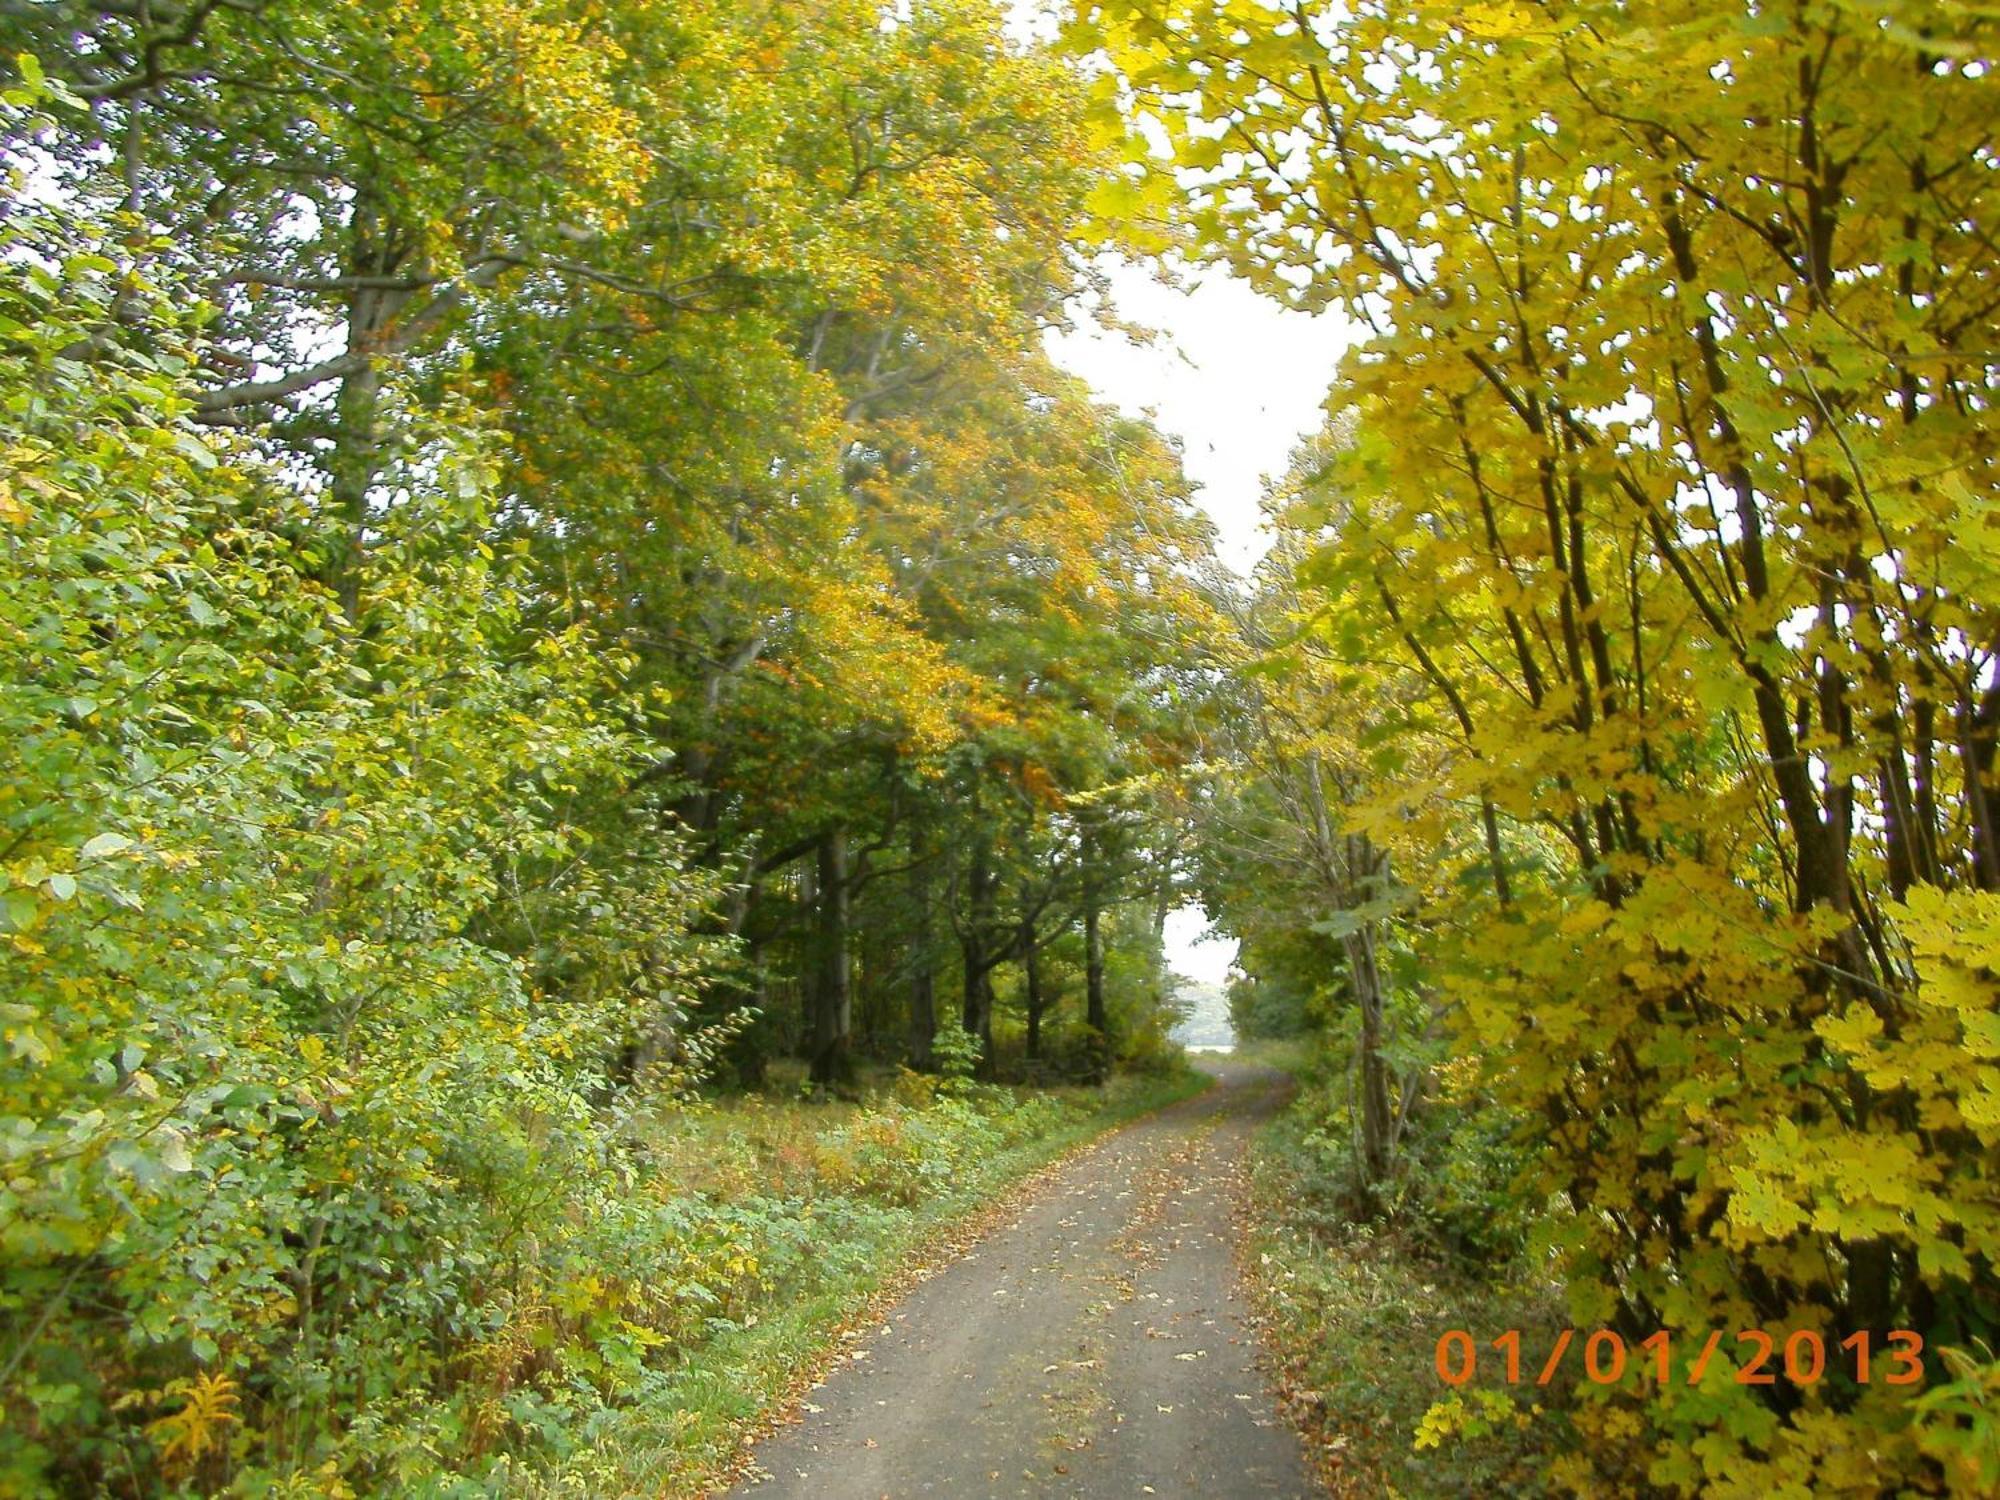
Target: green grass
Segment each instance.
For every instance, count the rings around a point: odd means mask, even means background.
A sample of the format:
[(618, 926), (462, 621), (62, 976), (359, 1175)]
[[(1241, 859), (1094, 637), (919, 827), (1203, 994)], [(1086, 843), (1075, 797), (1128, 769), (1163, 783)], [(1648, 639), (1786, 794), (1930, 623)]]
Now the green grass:
[[(976, 1090), (986, 1107), (1005, 1112), (1009, 1100), (1025, 1100), (1035, 1129), (956, 1167), (940, 1185), (909, 1193), (874, 1179), (847, 1154), (856, 1131), (916, 1130), (940, 1114), (939, 1104), (773, 1102), (767, 1095), (722, 1101), (670, 1127), (661, 1149), (663, 1168), (694, 1189), (735, 1201), (798, 1205), (812, 1215), (811, 1256), (777, 1277), (766, 1292), (656, 1373), (643, 1399), (602, 1416), (573, 1438), (561, 1463), (507, 1474), (509, 1493), (530, 1495), (692, 1495), (704, 1493), (731, 1470), (745, 1437), (795, 1396), (802, 1377), (837, 1348), (841, 1333), (1016, 1183), (1102, 1132), (1208, 1087), (1209, 1080), (1190, 1070), (1164, 1076), (1119, 1078), (1104, 1090)], [(956, 1120), (954, 1101), (944, 1101), (943, 1119)]]
[(1310, 1064), (1310, 1046), (1307, 1038), (1296, 1036), (1239, 1041), (1229, 1055), (1231, 1060), (1271, 1067), (1298, 1076), (1308, 1071)]

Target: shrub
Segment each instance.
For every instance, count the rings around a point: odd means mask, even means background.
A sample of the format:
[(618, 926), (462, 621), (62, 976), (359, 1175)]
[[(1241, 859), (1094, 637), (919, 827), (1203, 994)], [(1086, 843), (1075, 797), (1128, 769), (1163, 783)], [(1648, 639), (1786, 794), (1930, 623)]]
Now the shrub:
[[(388, 473), (350, 617), (326, 582), (314, 499), (249, 448), (191, 425), (181, 385), (200, 348), (172, 301), (94, 251), (94, 237), (56, 212), (21, 212), (0, 233), (0, 904), (0, 1339), (11, 1352), (0, 1433), (0, 1489), (258, 1486), (338, 1460), (335, 1480), (385, 1485), (544, 1422), (575, 1394), (536, 1373), (636, 1357), (629, 1292), (602, 1289), (575, 1303), (575, 1249), (616, 1226), (627, 1161), (603, 1113), (606, 1061), (639, 1030), (683, 1016), (703, 963), (687, 929), (708, 895), (644, 807), (611, 813), (641, 756), (618, 722), (618, 663), (579, 634), (529, 634), (510, 560), (488, 552), (489, 467), (478, 445), (413, 428)], [(559, 966), (518, 931), (552, 915), (585, 936)]]
[(1549, 1453), (1566, 1441), (1566, 1419), (1559, 1413), (1532, 1409), (1534, 1393), (1477, 1387), (1454, 1393), (1440, 1384), (1431, 1361), (1436, 1340), (1447, 1328), (1472, 1328), (1483, 1338), (1507, 1328), (1521, 1328), (1524, 1348), (1549, 1348), (1560, 1316), (1559, 1292), (1523, 1257), (1483, 1260), (1459, 1253), (1437, 1237), (1418, 1199), (1384, 1219), (1355, 1218), (1344, 1123), (1331, 1119), (1324, 1089), (1303, 1089), (1289, 1109), (1259, 1136), (1252, 1160), (1253, 1286), (1280, 1357), (1286, 1402), (1307, 1429), (1339, 1495), (1536, 1495), (1550, 1492), (1543, 1473)]
[(981, 1060), (983, 1045), (978, 1037), (969, 1032), (954, 1018), (945, 1021), (937, 1027), (932, 1040), (932, 1056), (943, 1086), (948, 1089), (961, 1086), (973, 1077)]

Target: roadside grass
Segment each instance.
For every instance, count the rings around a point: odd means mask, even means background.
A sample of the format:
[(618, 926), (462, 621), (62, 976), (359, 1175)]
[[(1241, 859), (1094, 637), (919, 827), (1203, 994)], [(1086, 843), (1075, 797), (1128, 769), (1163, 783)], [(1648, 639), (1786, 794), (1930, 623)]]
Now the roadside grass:
[(1274, 1068), (1297, 1077), (1307, 1072), (1311, 1066), (1309, 1041), (1302, 1037), (1282, 1037), (1238, 1041), (1226, 1056), (1235, 1061)]
[[(1341, 1168), (1326, 1128), (1326, 1093), (1308, 1079), (1291, 1105), (1259, 1131), (1252, 1148), (1245, 1268), (1287, 1413), (1302, 1431), (1332, 1495), (1380, 1497), (1539, 1496), (1553, 1493), (1543, 1475), (1567, 1425), (1563, 1416), (1536, 1404), (1535, 1366), (1563, 1321), (1559, 1291), (1516, 1258), (1483, 1261), (1444, 1244), (1409, 1199), (1380, 1221), (1362, 1221), (1342, 1198)], [(1437, 1339), (1451, 1328), (1467, 1330), (1482, 1353), (1477, 1382), (1454, 1391), (1437, 1375)], [(1521, 1331), (1522, 1383), (1511, 1388), (1492, 1377), (1502, 1361), (1490, 1341), (1510, 1328)]]
[(784, 1411), (842, 1351), (843, 1340), (926, 1266), (974, 1236), (981, 1220), (1021, 1182), (1107, 1130), (1207, 1088), (1210, 1079), (1187, 1067), (1163, 1074), (1120, 1076), (1105, 1088), (1018, 1089), (978, 1084), (938, 1091), (935, 1080), (908, 1075), (854, 1103), (755, 1095), (715, 1101), (661, 1118), (648, 1133), (653, 1165), (677, 1197), (727, 1217), (737, 1262), (754, 1265), (753, 1280), (719, 1302), (699, 1335), (655, 1362), (634, 1400), (600, 1412), (565, 1442), (558, 1461), (510, 1468), (500, 1478), (511, 1495), (693, 1496), (725, 1484), (738, 1464), (744, 1440)]

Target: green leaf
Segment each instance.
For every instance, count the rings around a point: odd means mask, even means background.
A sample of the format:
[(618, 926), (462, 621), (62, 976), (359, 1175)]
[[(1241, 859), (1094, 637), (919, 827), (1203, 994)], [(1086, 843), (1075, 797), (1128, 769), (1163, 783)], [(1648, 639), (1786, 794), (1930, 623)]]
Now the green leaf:
[(191, 1171), (194, 1165), (192, 1153), (186, 1136), (178, 1130), (171, 1127), (162, 1127), (159, 1159), (168, 1171), (179, 1174)]
[(15, 887), (8, 890), (0, 900), (0, 916), (4, 916), (8, 930), (18, 932), (25, 931), (33, 924), (40, 904), (33, 890), (26, 887)]
[(195, 433), (182, 432), (176, 435), (175, 444), (178, 450), (198, 468), (206, 470), (215, 468), (218, 461), (214, 450)]

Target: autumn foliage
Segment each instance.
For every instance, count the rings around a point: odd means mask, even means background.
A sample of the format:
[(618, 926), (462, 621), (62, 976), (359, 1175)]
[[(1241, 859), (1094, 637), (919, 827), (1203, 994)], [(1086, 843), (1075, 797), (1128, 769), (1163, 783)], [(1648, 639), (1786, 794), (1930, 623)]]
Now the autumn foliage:
[[(1116, 154), (1089, 133), (1078, 70), (977, 3), (736, 5), (450, 0), (59, 2), (0, 16), (0, 171), (0, 1230), (0, 1494), (607, 1493), (697, 1484), (756, 1406), (703, 1428), (689, 1412), (727, 1385), (699, 1362), (787, 1296), (822, 1320), (927, 1223), (1104, 1119), (1113, 1062), (1171, 1064), (1154, 909), (1175, 876), (1133, 783), (1186, 755), (1175, 642), (1199, 636), (1208, 535), (1169, 442), (1049, 365), (1038, 340), (1084, 287), (1069, 246)], [(736, 1159), (726, 1142), (671, 1149), (703, 1116), (697, 1088), (795, 1088), (786, 1150), (813, 1158), (724, 1179), (688, 1165)], [(987, 1079), (1078, 1086), (1060, 1106)]]
[[(967, 1075), (1084, 1080), (1165, 1057), (1161, 924), (1191, 877), (1243, 949), (1239, 1015), (1319, 1028), (1340, 1060), (1284, 1169), (1294, 1211), (1390, 1222), (1416, 1202), (1435, 1244), (1563, 1291), (1571, 1324), (1698, 1349), (1710, 1333), (1923, 1335), (1925, 1383), (1565, 1382), (1540, 1410), (1475, 1395), (1422, 1421), (1423, 1451), (1490, 1419), (1507, 1445), (1464, 1470), (1591, 1495), (2000, 1493), (2000, 531), (1992, 415), (1998, 334), (1992, 7), (1904, 0), (1496, 0), (1486, 3), (1099, 0), (1039, 43), (982, 0), (653, 5), (645, 0), (47, 0), (4, 7), (0, 310), (0, 1490), (278, 1494), (621, 1481), (592, 1443), (665, 1421), (689, 1352), (749, 1315), (771, 1256), (797, 1260), (817, 1197), (842, 1201), (857, 1243), (1063, 1115)], [(1320, 431), (1269, 490), (1274, 549), (1242, 587), (1221, 575), (1173, 442), (1051, 365), (1042, 333), (1101, 304), (1093, 251), (1205, 259), (1353, 332)], [(817, 1109), (903, 1062), (902, 1099), (802, 1133), (709, 1174), (674, 1153), (700, 1076), (755, 1089), (794, 1061)]]
[(1115, 60), (1106, 95), (1172, 141), (1171, 157), (1139, 144), (1152, 204), (1192, 245), (1296, 306), (1342, 306), (1359, 331), (1335, 389), (1331, 430), (1277, 494), (1293, 633), (1263, 643), (1264, 670), (1311, 677), (1318, 698), (1279, 773), (1313, 751), (1341, 770), (1336, 826), (1381, 847), (1393, 872), (1363, 917), (1393, 916), (1446, 1031), (1535, 1148), (1513, 1191), (1541, 1202), (1577, 1323), (1698, 1338), (1709, 1329), (1920, 1330), (1934, 1350), (1931, 1398), (1849, 1383), (1579, 1392), (1576, 1445), (1555, 1476), (1582, 1493), (1988, 1493), (2000, 1476), (1988, 1412), (2000, 1252), (2000, 925), (1995, 474), (1992, 17), (1977, 7), (1846, 3), (1357, 5), (1341, 9), (1224, 2), (1085, 6), (1073, 39)]

